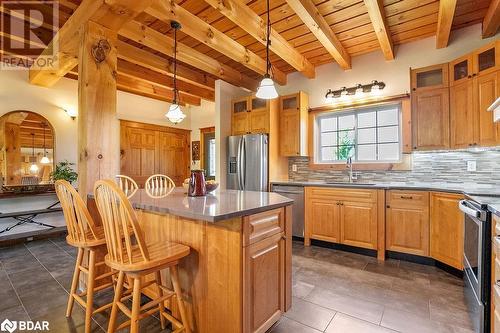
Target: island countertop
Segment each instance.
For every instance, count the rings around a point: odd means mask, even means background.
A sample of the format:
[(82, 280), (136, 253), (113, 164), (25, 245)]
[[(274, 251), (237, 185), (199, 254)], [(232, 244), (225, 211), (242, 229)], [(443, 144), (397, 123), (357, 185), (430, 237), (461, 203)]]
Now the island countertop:
[(185, 189), (181, 187), (177, 187), (170, 192), (156, 193), (153, 196), (143, 189), (137, 190), (129, 199), (133, 207), (148, 212), (160, 214), (169, 214), (186, 218), (206, 221), (211, 222), (216, 222), (242, 216), (250, 215), (293, 204), (293, 200), (284, 197), (276, 193), (249, 191), (227, 190), (219, 189), (202, 197), (188, 197)]

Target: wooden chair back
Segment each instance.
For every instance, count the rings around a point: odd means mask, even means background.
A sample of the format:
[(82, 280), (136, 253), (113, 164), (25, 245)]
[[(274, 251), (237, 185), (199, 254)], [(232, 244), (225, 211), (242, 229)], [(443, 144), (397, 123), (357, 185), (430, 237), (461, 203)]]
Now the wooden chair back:
[(165, 175), (160, 174), (156, 174), (151, 176), (146, 180), (145, 187), (146, 191), (150, 192), (155, 191), (160, 191), (167, 190), (171, 188), (175, 188), (175, 184), (173, 180), (169, 177)]
[(137, 184), (131, 177), (124, 175), (116, 175), (115, 177), (118, 185), (119, 187), (127, 196), (129, 198), (135, 194), (135, 193), (138, 189), (139, 188)]
[[(137, 216), (124, 192), (111, 180), (100, 180), (95, 183), (94, 190), (95, 201), (102, 220), (105, 235), (109, 258), (113, 262), (121, 264), (130, 264), (141, 263), (145, 261), (149, 261), (149, 254), (144, 239), (143, 234), (138, 222)], [(137, 252), (139, 248), (139, 256), (132, 255)]]
[(96, 231), (96, 226), (83, 200), (71, 184), (65, 180), (57, 180), (55, 183), (55, 189), (62, 208), (68, 232), (68, 235), (74, 243), (87, 243), (99, 240)]

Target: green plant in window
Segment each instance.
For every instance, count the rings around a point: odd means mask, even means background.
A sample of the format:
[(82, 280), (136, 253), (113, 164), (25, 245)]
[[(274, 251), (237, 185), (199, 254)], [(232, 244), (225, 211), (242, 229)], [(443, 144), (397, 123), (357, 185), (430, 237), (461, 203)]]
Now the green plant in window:
[(351, 156), (354, 146), (354, 141), (353, 139), (349, 137), (348, 132), (345, 132), (342, 137), (340, 137), (338, 152), (338, 160), (346, 160)]

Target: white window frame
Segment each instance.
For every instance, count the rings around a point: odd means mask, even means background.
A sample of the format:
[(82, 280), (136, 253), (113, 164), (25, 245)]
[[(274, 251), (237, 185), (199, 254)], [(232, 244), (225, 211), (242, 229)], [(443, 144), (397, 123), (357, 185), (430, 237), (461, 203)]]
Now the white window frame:
[[(336, 164), (345, 164), (347, 160), (321, 160), (321, 148), (325, 146), (321, 146), (321, 131), (320, 120), (326, 118), (343, 116), (353, 114), (355, 117), (355, 122), (354, 131), (355, 137), (354, 141), (355, 149), (355, 155), (353, 159), (353, 163), (368, 164), (376, 164), (401, 163), (403, 159), (403, 144), (402, 121), (402, 104), (399, 102), (379, 105), (366, 106), (322, 113), (314, 117), (314, 159), (314, 163), (319, 165)], [(358, 144), (357, 141), (358, 136), (357, 119), (358, 114), (377, 111), (398, 108), (398, 154), (399, 158), (396, 160), (357, 160), (358, 151), (357, 147), (360, 145), (375, 144), (378, 152), (378, 131), (376, 131), (376, 138), (375, 142), (371, 143)], [(364, 127), (361, 129), (370, 128), (379, 128), (397, 126), (393, 125), (378, 126), (376, 125), (369, 127)], [(337, 143), (336, 147), (338, 148), (339, 144), (339, 136), (337, 136)], [(331, 132), (342, 132), (338, 130)], [(377, 120), (377, 112), (376, 114), (376, 122)]]

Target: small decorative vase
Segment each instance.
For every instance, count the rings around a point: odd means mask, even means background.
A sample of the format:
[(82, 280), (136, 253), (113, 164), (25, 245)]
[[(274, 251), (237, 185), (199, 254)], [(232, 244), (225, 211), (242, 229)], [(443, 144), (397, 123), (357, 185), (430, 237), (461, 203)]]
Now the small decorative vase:
[(199, 196), (205, 196), (206, 194), (206, 185), (204, 173), (204, 170), (192, 170), (191, 173), (189, 184), (188, 192), (188, 196), (194, 197)]

